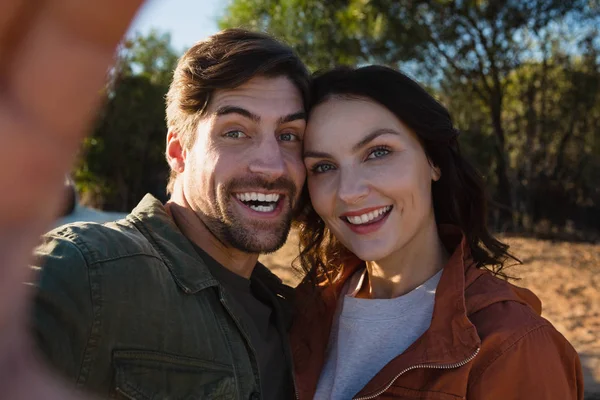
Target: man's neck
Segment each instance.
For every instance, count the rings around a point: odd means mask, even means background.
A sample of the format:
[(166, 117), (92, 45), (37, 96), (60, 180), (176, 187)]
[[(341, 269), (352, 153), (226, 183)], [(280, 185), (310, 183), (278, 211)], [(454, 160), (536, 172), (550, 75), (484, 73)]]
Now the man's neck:
[(176, 197), (172, 197), (165, 207), (177, 226), (187, 238), (213, 258), (220, 264), (229, 270), (249, 280), (258, 259), (258, 254), (251, 254), (243, 252), (229, 246), (221, 241), (214, 235), (208, 229), (201, 219), (190, 207), (184, 199)]

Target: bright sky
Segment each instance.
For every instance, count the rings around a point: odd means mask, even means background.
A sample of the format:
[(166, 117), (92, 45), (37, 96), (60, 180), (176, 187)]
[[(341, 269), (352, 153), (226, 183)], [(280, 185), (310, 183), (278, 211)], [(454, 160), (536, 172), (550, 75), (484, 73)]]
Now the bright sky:
[(172, 44), (176, 50), (181, 51), (189, 47), (194, 43), (218, 31), (217, 22), (217, 17), (222, 14), (229, 1), (223, 0), (148, 0), (138, 15), (130, 29), (130, 33), (139, 32), (146, 33), (152, 28), (157, 28), (160, 32), (171, 32)]

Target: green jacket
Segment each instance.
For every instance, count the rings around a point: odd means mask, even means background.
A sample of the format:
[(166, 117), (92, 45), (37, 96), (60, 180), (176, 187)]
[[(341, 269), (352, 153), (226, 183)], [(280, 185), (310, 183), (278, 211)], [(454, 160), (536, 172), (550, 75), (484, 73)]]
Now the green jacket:
[[(42, 244), (36, 251), (39, 274), (35, 283), (38, 287), (33, 314), (33, 327), (39, 347), (51, 364), (79, 386), (103, 396), (130, 399), (260, 399), (260, 378), (253, 348), (248, 344), (246, 330), (232, 311), (232, 300), (212, 275), (190, 242), (179, 230), (158, 200), (148, 194), (126, 219), (103, 225), (90, 223), (67, 225), (45, 235)], [(271, 301), (281, 334), (286, 340), (290, 319), (290, 288), (259, 263), (252, 276)], [(290, 374), (290, 390), (292, 390), (292, 371), (291, 354), (286, 343), (286, 353)]]

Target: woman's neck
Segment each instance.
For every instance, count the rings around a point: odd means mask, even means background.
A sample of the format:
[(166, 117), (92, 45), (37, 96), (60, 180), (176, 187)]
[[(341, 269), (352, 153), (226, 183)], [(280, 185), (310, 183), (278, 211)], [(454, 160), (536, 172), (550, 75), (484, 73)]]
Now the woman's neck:
[(368, 281), (364, 282), (357, 296), (363, 298), (374, 298), (381, 299), (398, 297), (408, 293), (424, 283), (442, 269), (448, 260), (449, 256), (438, 234), (437, 226), (433, 220), (421, 229), (401, 248), (384, 259), (376, 261), (370, 261), (366, 263), (368, 276)]

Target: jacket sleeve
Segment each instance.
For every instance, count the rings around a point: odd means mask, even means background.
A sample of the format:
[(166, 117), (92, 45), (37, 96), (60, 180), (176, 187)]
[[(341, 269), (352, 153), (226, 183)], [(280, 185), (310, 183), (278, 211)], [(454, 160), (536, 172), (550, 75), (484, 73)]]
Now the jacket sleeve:
[(58, 236), (43, 236), (41, 245), (35, 250), (35, 261), (32, 268), (37, 270), (36, 280), (29, 283), (34, 286), (36, 291), (31, 320), (33, 335), (40, 351), (49, 364), (70, 381), (80, 383), (87, 375), (89, 367), (86, 354), (93, 350), (90, 344), (95, 340), (93, 336), (94, 320), (94, 307), (88, 265), (80, 249), (68, 239)]
[(468, 388), (467, 399), (503, 400), (508, 399), (549, 400), (583, 400), (583, 376), (579, 358), (575, 350), (559, 332), (549, 324), (545, 324), (536, 328), (520, 338), (497, 355), (480, 374), (474, 377)]

